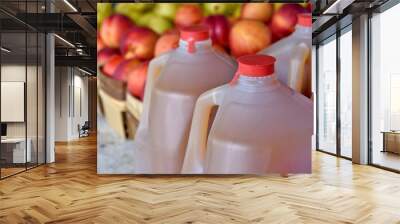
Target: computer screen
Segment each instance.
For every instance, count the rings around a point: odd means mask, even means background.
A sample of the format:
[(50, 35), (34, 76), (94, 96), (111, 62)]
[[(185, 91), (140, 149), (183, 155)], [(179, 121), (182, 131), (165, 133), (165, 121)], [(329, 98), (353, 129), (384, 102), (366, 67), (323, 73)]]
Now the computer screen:
[(7, 124), (3, 123), (1, 125), (1, 136), (7, 136)]

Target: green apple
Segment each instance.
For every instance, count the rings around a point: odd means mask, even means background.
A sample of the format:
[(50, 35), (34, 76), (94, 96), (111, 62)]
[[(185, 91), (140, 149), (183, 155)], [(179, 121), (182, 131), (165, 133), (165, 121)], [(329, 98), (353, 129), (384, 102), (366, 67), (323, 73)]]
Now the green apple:
[(132, 8), (134, 10), (141, 12), (149, 10), (153, 8), (154, 7), (154, 3), (125, 3), (131, 5), (130, 8)]
[(229, 7), (228, 9), (227, 16), (234, 16), (238, 14), (238, 10), (239, 11), (239, 15), (241, 10), (242, 4), (243, 3), (229, 3)]
[(238, 5), (232, 8), (231, 16), (236, 19), (239, 18), (240, 18), (242, 9), (242, 5), (240, 4), (239, 4)]
[(175, 3), (157, 3), (154, 9), (154, 13), (163, 17), (173, 20), (175, 16), (177, 10), (179, 6), (179, 4)]
[(137, 11), (132, 5), (135, 5), (131, 3), (117, 3), (115, 6), (114, 11), (119, 14), (125, 15), (126, 16), (136, 23), (137, 23), (137, 21), (141, 15), (141, 12)]
[(167, 30), (171, 29), (173, 26), (171, 22), (167, 19), (162, 17), (157, 16), (155, 17), (150, 18), (149, 22), (147, 23), (147, 27), (148, 27), (158, 34), (162, 34), (163, 33)]
[(159, 16), (152, 12), (147, 12), (149, 13), (142, 14), (138, 19), (136, 23), (137, 25), (142, 26), (148, 26), (149, 23), (151, 19), (155, 17), (159, 17)]
[(224, 14), (222, 15), (224, 15), (229, 11), (229, 7), (230, 7), (229, 3), (204, 3), (203, 6), (206, 15)]
[(112, 8), (112, 4), (110, 3), (98, 3), (97, 6), (97, 25), (100, 26), (103, 20), (107, 17), (111, 15), (113, 10)]

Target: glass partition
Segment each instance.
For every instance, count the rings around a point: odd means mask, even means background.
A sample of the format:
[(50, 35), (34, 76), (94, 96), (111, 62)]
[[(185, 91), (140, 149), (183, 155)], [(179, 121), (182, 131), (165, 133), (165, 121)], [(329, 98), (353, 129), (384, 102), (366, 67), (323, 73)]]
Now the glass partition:
[(26, 106), (26, 78), (27, 70), (26, 61), (27, 57), (26, 46), (26, 32), (3, 32), (1, 35), (1, 45), (2, 49), (1, 64), (1, 103), (0, 107), (1, 115), (2, 134), (1, 141), (1, 154), (2, 168), (1, 173), (3, 178), (25, 170), (26, 168), (26, 162), (31, 162), (31, 154), (30, 141), (27, 145)]
[(336, 36), (333, 36), (324, 43), (320, 44), (318, 50), (318, 94), (317, 98), (318, 102), (318, 149), (324, 151), (331, 153), (336, 153), (336, 90), (336, 79), (337, 75), (336, 70)]
[(38, 36), (36, 32), (27, 32), (27, 51), (28, 55), (27, 68), (27, 96), (26, 100), (27, 120), (27, 139), (28, 145), (27, 149), (31, 151), (31, 158), (27, 165), (28, 168), (33, 167), (37, 165), (38, 155), (38, 140), (37, 136), (38, 132), (38, 85), (38, 47), (37, 49), (38, 41)]
[(45, 163), (46, 158), (46, 154), (45, 147), (46, 149), (45, 138), (45, 117), (46, 113), (45, 111), (46, 87), (45, 80), (46, 82), (45, 70), (46, 58), (45, 45), (46, 43), (45, 34), (41, 33), (38, 33), (38, 53), (37, 76), (37, 104), (38, 102), (37, 109), (37, 159), (38, 165)]
[(13, 13), (5, 13), (0, 10), (0, 83), (1, 81), (0, 90), (1, 95), (0, 100), (0, 112), (1, 133), (0, 156), (0, 177), (1, 179), (37, 166), (37, 165), (45, 163), (45, 94), (46, 90), (45, 81), (45, 60), (46, 56), (45, 47), (46, 40), (44, 34), (34, 28), (27, 25), (13, 17), (14, 13), (22, 17), (25, 12), (32, 13), (36, 13), (43, 9), (39, 5), (43, 5), (43, 1), (21, 1), (0, 1), (0, 7), (16, 11)]

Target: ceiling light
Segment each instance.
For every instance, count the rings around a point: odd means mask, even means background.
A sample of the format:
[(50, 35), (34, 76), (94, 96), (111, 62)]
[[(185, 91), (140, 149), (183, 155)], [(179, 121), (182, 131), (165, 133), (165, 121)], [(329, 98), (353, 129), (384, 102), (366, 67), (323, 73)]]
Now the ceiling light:
[(325, 10), (324, 11), (322, 14), (326, 14), (331, 13), (331, 10), (335, 8), (340, 1), (341, 0), (337, 0)]
[(78, 11), (68, 0), (64, 0), (65, 4), (67, 4), (73, 11), (78, 12)]
[(75, 48), (75, 45), (65, 39), (60, 36), (56, 34), (53, 35), (68, 45), (74, 48)]
[(85, 70), (78, 67), (78, 71), (79, 70), (84, 73), (90, 75), (91, 76), (93, 75), (89, 72)]
[(328, 15), (330, 14), (335, 15), (342, 14), (344, 9), (346, 8), (354, 2), (356, 0), (335, 0), (327, 9), (326, 8), (322, 14), (324, 15)]
[(12, 51), (4, 47), (1, 47), (0, 50), (6, 52), (6, 53), (10, 53)]

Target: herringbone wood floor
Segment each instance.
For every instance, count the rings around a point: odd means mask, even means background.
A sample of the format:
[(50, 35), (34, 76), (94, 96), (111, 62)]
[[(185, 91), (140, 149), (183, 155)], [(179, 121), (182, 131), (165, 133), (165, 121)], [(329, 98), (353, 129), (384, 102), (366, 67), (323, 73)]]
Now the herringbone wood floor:
[(96, 139), (92, 137), (77, 142), (57, 145), (56, 163), (40, 167), (7, 179), (0, 181), (0, 223), (160, 223), (371, 223), (400, 223), (400, 175), (381, 170), (373, 167), (353, 165), (348, 161), (317, 152), (313, 152), (313, 175), (297, 175), (286, 178), (277, 176), (191, 176), (183, 178), (178, 176), (98, 176), (96, 172)]

